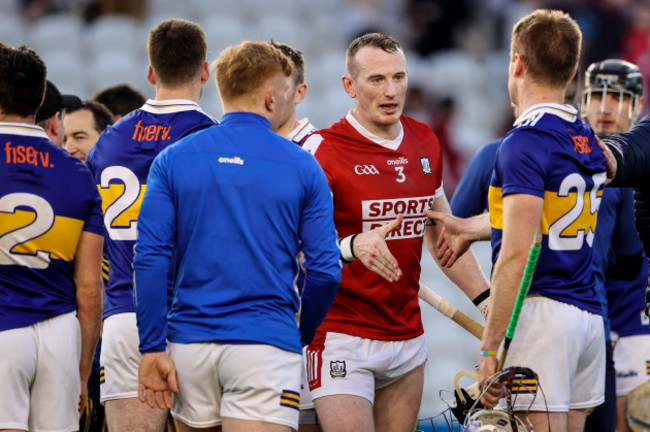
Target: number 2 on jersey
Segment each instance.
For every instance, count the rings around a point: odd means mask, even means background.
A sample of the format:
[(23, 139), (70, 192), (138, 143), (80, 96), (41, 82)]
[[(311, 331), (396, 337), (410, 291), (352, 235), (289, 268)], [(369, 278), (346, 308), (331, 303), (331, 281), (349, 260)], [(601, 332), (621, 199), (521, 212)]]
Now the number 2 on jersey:
[[(139, 213), (141, 198), (141, 185), (136, 175), (132, 171), (125, 167), (119, 166), (112, 166), (103, 170), (101, 174), (100, 185), (100, 193), (105, 207), (104, 214), (104, 222), (107, 232), (112, 240), (128, 240), (135, 241), (137, 237), (137, 217)], [(110, 182), (114, 180), (119, 180), (122, 185)]]
[[(590, 247), (593, 243), (596, 217), (602, 198), (597, 193), (606, 180), (606, 173), (597, 173), (592, 176), (594, 184), (590, 191), (586, 194), (586, 183), (584, 178), (576, 172), (564, 178), (557, 193), (557, 197), (568, 197), (571, 192), (575, 191), (575, 204), (565, 213), (558, 218), (549, 226), (548, 235), (548, 245), (551, 250), (577, 250), (581, 249), (585, 240)], [(583, 214), (588, 204), (588, 214)], [(576, 235), (571, 235), (569, 232), (575, 231)]]
[[(24, 253), (19, 253), (12, 251), (16, 246), (25, 244), (34, 239), (48, 232), (54, 223), (55, 217), (52, 207), (44, 198), (33, 194), (25, 193), (11, 193), (0, 198), (0, 213), (13, 213), (19, 220), (19, 226), (0, 236), (0, 265), (19, 265), (36, 269), (46, 269), (50, 263), (50, 252), (35, 249), (34, 254)], [(34, 217), (31, 217), (31, 211), (18, 211), (17, 207), (28, 207), (33, 211)], [(23, 226), (21, 219), (25, 219), (23, 215), (27, 217)]]

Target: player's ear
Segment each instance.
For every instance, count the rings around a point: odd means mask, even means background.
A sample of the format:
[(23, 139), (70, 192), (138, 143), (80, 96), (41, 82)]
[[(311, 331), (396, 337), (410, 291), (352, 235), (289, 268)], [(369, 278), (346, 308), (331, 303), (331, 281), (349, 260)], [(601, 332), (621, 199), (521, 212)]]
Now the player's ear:
[(265, 91), (264, 99), (265, 107), (268, 113), (269, 112), (273, 112), (275, 107), (275, 93), (273, 87), (268, 87)]
[(573, 70), (570, 76), (566, 82), (565, 84), (568, 85), (570, 84), (577, 72), (578, 65), (576, 63), (576, 65)]
[(351, 77), (348, 75), (346, 75), (342, 77), (342, 82), (344, 89), (349, 96), (349, 97), (354, 98), (356, 97), (356, 92), (355, 92)]
[(155, 86), (156, 84), (156, 80), (151, 65), (148, 66), (147, 75), (147, 79), (151, 84)]
[(209, 64), (208, 62), (204, 62), (201, 72), (201, 84), (205, 84), (208, 80), (210, 76)]
[(513, 72), (515, 77), (519, 77), (522, 74), (524, 66), (524, 61), (522, 56), (518, 53), (514, 53), (514, 60), (513, 58), (514, 66), (514, 70)]
[(296, 91), (294, 100), (294, 104), (296, 104), (296, 105), (300, 103), (304, 100), (306, 94), (307, 88), (307, 84), (305, 83), (301, 83), (296, 87)]

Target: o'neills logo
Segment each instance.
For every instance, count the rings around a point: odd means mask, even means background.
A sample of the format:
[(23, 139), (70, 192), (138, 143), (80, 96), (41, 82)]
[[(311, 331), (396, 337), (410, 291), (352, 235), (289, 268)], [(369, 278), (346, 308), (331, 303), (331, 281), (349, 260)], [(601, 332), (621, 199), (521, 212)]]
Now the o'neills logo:
[(397, 158), (399, 159), (388, 160), (387, 163), (389, 165), (403, 165), (408, 164), (408, 159), (402, 156), (403, 157)]
[(424, 213), (425, 209), (430, 209), (434, 201), (434, 195), (429, 196), (401, 198), (381, 200), (366, 200), (362, 201), (362, 231), (366, 232), (376, 228), (382, 226), (396, 218), (398, 214), (403, 214), (403, 219), (402, 226), (396, 229), (389, 234), (387, 239), (401, 239), (419, 237), (424, 235), (427, 219)]
[(221, 163), (234, 164), (238, 165), (242, 165), (244, 164), (244, 160), (237, 156), (237, 157), (230, 158), (226, 157), (219, 157), (218, 162)]

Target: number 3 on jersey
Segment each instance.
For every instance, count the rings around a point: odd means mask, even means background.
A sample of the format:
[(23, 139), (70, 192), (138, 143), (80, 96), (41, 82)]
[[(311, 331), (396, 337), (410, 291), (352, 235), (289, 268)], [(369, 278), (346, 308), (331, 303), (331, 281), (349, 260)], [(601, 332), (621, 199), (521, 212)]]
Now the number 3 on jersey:
[(102, 170), (99, 191), (102, 198), (102, 205), (104, 213), (104, 223), (109, 237), (113, 240), (128, 240), (135, 241), (137, 237), (137, 219), (146, 185), (141, 185), (136, 175), (126, 167), (118, 166), (112, 166)]
[[(545, 199), (551, 199), (550, 214), (546, 215), (551, 223), (548, 230), (548, 245), (551, 250), (580, 250), (586, 238), (587, 245), (592, 246), (596, 227), (597, 215), (602, 197), (597, 194), (606, 180), (606, 173), (593, 174), (592, 179), (594, 184), (590, 191), (586, 193), (586, 183), (584, 178), (576, 172), (564, 178), (555, 197), (545, 197)], [(571, 198), (566, 198), (575, 193), (575, 202), (571, 203)], [(553, 213), (560, 212), (558, 217)], [(570, 205), (568, 209), (566, 203)]]
[(402, 166), (398, 166), (394, 168), (396, 169), (395, 170), (398, 174), (396, 181), (399, 183), (403, 183), (406, 179), (406, 177), (404, 173), (403, 174), (404, 167)]

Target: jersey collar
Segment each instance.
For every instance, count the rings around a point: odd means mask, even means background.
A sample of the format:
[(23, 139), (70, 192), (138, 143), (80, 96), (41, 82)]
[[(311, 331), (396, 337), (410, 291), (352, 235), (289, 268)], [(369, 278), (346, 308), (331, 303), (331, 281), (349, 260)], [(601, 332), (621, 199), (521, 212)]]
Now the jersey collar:
[(6, 134), (15, 135), (36, 137), (40, 138), (49, 139), (48, 135), (45, 133), (44, 129), (36, 125), (30, 124), (22, 123), (0, 122), (0, 134)]
[(316, 130), (314, 126), (309, 122), (308, 118), (302, 118), (299, 122), (298, 126), (288, 134), (286, 136), (287, 139), (294, 142), (299, 143), (308, 135), (312, 132)]
[(183, 99), (157, 100), (148, 99), (140, 109), (144, 111), (156, 114), (165, 114), (172, 113), (195, 110), (196, 111), (202, 111), (201, 107), (196, 103), (192, 101)]
[(523, 113), (520, 116), (515, 122), (513, 126), (516, 127), (520, 126), (528, 122), (534, 118), (539, 118), (545, 114), (555, 115), (568, 122), (572, 123), (576, 121), (577, 119), (578, 112), (576, 108), (570, 105), (565, 105), (554, 103), (543, 103), (534, 105), (529, 108)]
[(391, 140), (379, 137), (369, 131), (360, 124), (350, 111), (346, 116), (346, 119), (354, 129), (355, 129), (363, 136), (367, 139), (381, 146), (389, 149), (394, 151), (398, 149), (402, 141), (404, 134), (403, 127), (400, 120), (400, 131), (398, 135), (395, 139)]

